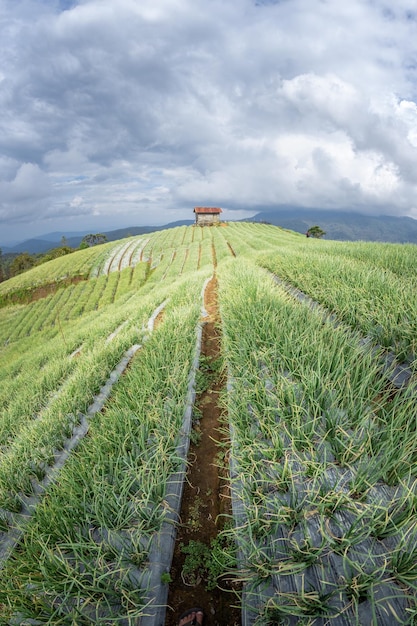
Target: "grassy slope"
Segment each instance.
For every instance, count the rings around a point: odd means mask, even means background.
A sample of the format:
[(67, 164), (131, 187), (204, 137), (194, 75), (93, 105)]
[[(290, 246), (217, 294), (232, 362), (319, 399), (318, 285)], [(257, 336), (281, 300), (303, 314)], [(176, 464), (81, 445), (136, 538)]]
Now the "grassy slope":
[[(20, 611), (48, 623), (48, 615), (58, 609), (50, 598), (57, 592), (72, 598), (70, 612), (78, 610), (82, 594), (100, 594), (95, 605), (124, 603), (123, 614), (132, 617), (142, 612), (143, 598), (127, 579), (115, 580), (112, 572), (122, 565), (107, 542), (111, 555), (99, 553), (96, 545), (86, 541), (92, 528), (118, 526), (117, 509), (142, 500), (122, 471), (109, 467), (109, 459), (126, 458), (132, 480), (142, 470), (125, 443), (132, 435), (131, 413), (138, 415), (134, 438), (151, 430), (157, 450), (165, 450), (167, 473), (172, 463), (165, 436), (144, 417), (152, 410), (156, 420), (167, 411), (163, 398), (172, 397), (172, 410), (179, 417), (192, 353), (191, 330), (198, 320), (199, 296), (205, 278), (212, 273), (214, 260), (219, 266), (220, 285), (227, 285), (227, 263), (239, 266), (240, 258), (247, 257), (250, 266), (259, 256), (260, 262), (331, 306), (343, 318), (353, 309), (349, 322), (375, 337), (411, 360), (414, 354), (415, 318), (409, 308), (412, 289), (416, 266), (413, 247), (356, 246), (309, 240), (293, 233), (262, 224), (231, 224), (226, 228), (208, 229), (181, 227), (98, 247), (55, 260), (0, 285), (0, 298), (28, 299), (35, 289), (57, 282), (59, 288), (33, 302), (4, 306), (0, 311), (0, 405), (1, 409), (0, 442), (3, 453), (0, 465), (0, 503), (3, 528), (7, 530), (8, 511), (19, 511), (23, 500), (33, 492), (33, 479), (41, 479), (63, 439), (73, 428), (75, 416), (85, 410), (127, 348), (142, 341), (146, 322), (153, 309), (167, 298), (171, 298), (166, 320), (146, 350), (147, 358), (136, 358), (128, 380), (116, 386), (106, 419), (95, 424), (91, 435), (66, 467), (62, 477), (37, 512), (19, 553), (10, 560), (0, 585), (0, 604), (2, 617)], [(89, 561), (94, 569), (105, 565), (110, 601), (103, 588), (87, 590), (72, 583), (80, 573), (77, 564)], [(151, 360), (158, 355), (177, 374), (171, 391), (162, 391), (162, 380), (150, 381), (159, 364)], [(360, 270), (361, 279), (366, 271), (371, 285), (378, 281), (378, 291), (358, 290), (343, 302), (340, 294), (352, 294), (351, 274)], [(117, 500), (103, 512), (104, 501), (114, 490), (104, 477), (116, 473), (125, 501)], [(159, 520), (162, 494), (156, 494), (148, 518), (141, 521), (145, 525)], [(48, 519), (57, 520), (66, 502), (73, 503), (54, 531)], [(262, 305), (251, 324), (262, 324)], [(27, 593), (26, 585), (35, 581), (37, 592)], [(411, 456), (410, 474), (415, 474), (417, 459)], [(69, 549), (72, 570), (65, 571)], [(86, 492), (91, 495), (94, 513), (86, 500)], [(139, 558), (130, 544), (130, 560)], [(137, 526), (140, 507), (132, 517)], [(339, 269), (330, 281), (331, 267)], [(381, 320), (381, 311), (387, 311), (386, 322)], [(155, 477), (161, 474), (161, 468), (155, 466)], [(247, 307), (243, 298), (236, 307)], [(160, 395), (162, 403), (159, 408), (155, 398)], [(114, 331), (118, 333), (112, 341), (107, 341)], [(98, 470), (88, 471), (88, 462)], [(72, 284), (73, 277), (85, 279)], [(73, 519), (81, 520), (75, 529)], [(135, 400), (134, 387), (141, 402)], [(350, 268), (344, 277), (342, 268)]]

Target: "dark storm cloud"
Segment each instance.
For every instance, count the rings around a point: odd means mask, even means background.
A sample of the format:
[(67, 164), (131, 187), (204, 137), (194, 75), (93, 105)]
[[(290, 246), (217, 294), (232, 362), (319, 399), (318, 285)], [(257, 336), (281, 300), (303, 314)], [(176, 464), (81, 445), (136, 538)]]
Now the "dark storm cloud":
[(55, 219), (110, 216), (125, 223), (160, 223), (188, 216), (194, 204), (215, 203), (232, 210), (280, 205), (340, 207), (417, 216), (417, 162), (416, 17), (412, 2), (399, 0), (394, 7), (384, 1), (288, 0), (281, 2), (198, 0), (122, 0), (44, 1), (24, 0), (18, 3), (5, 0), (0, 8), (2, 35), (0, 46), (0, 220), (4, 225), (25, 222), (52, 224)]

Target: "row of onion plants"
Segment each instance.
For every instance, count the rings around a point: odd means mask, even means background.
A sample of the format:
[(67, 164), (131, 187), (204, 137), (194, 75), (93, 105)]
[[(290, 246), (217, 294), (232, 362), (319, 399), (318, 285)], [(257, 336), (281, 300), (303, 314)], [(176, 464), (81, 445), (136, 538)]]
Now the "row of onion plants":
[(83, 312), (93, 312), (98, 309), (99, 309), (102, 297), (106, 289), (108, 279), (107, 275), (100, 275), (98, 278), (89, 279), (94, 282), (94, 288), (85, 302), (85, 304)]
[(144, 251), (150, 240), (149, 236), (145, 237), (147, 238), (141, 239), (140, 244), (141, 245), (136, 246), (130, 258), (130, 264), (132, 267), (136, 267), (139, 263), (143, 262), (144, 252)]
[(341, 623), (406, 624), (411, 616), (416, 616), (417, 586), (417, 489), (417, 459), (416, 406), (412, 391), (403, 391), (392, 398), (376, 358), (361, 345), (360, 336), (341, 325), (336, 328), (320, 313), (291, 298), (265, 271), (242, 259), (218, 267), (225, 358), (229, 369), (229, 392), (227, 398), (231, 437), (231, 467), (235, 536), (239, 545), (241, 575), (244, 582), (243, 624), (270, 624), (319, 619), (342, 619)]
[(142, 242), (141, 238), (136, 237), (134, 238), (123, 239), (120, 243), (112, 249), (110, 254), (103, 265), (100, 273), (107, 274), (123, 269), (128, 266), (130, 257), (136, 247), (140, 247)]
[(23, 295), (31, 292), (40, 286), (67, 281), (76, 276), (88, 276), (93, 266), (97, 263), (99, 258), (114, 246), (114, 243), (109, 243), (102, 246), (98, 246), (72, 253), (32, 268), (30, 272), (25, 272), (6, 281), (0, 284), (0, 303), (7, 300), (8, 296), (12, 294)]
[(227, 230), (227, 237), (231, 243), (235, 252), (245, 256), (255, 251), (264, 251), (268, 249), (274, 250), (288, 246), (293, 246), (303, 240), (300, 235), (296, 233), (285, 231), (283, 229), (269, 225), (257, 223), (237, 223), (229, 222)]
[[(61, 359), (63, 354), (71, 355), (82, 343), (86, 342), (86, 347), (93, 345), (96, 338), (100, 337), (104, 338), (112, 332), (116, 326), (123, 322), (136, 307), (135, 303), (124, 304), (123, 308), (111, 306), (106, 308), (100, 307), (99, 314), (94, 310), (81, 318), (77, 318), (73, 324), (68, 324), (60, 310), (63, 289), (59, 294), (40, 300), (34, 305), (14, 307), (23, 312), (27, 318), (29, 329), (36, 326), (38, 320), (44, 318), (46, 314), (51, 316), (51, 321), (42, 332), (31, 336), (29, 331), (20, 341), (7, 341), (7, 345), (2, 348), (2, 360), (0, 364), (0, 378), (3, 383), (0, 389), (0, 397), (6, 398), (8, 402), (18, 394), (10, 395), (7, 391), (6, 381), (16, 389), (27, 389), (27, 381), (33, 380), (37, 377), (44, 376), (44, 369), (48, 364), (48, 360), (43, 354), (48, 354), (50, 359)], [(77, 285), (71, 296), (73, 311), (72, 317), (76, 317), (77, 307), (80, 314), (89, 303), (88, 297), (92, 295), (91, 289), (84, 288), (97, 284), (97, 280), (93, 279), (87, 282)], [(147, 264), (141, 263), (141, 276), (137, 275), (137, 283), (132, 285), (132, 291), (125, 294), (125, 299), (135, 298), (137, 289), (142, 283)], [(15, 376), (23, 372), (27, 372), (26, 381), (20, 379)], [(50, 311), (51, 303), (55, 303), (55, 310)], [(56, 318), (61, 318), (60, 323), (55, 323)], [(2, 316), (9, 311), (2, 309)], [(54, 345), (57, 349), (56, 355)]]
[(332, 255), (320, 253), (320, 247), (308, 250), (305, 246), (273, 255), (261, 256), (260, 263), (282, 278), (288, 281), (336, 313), (340, 319), (357, 328), (375, 342), (393, 351), (402, 360), (414, 361), (417, 351), (417, 319), (415, 315), (417, 304), (417, 292), (411, 280), (406, 277), (402, 277), (388, 270), (364, 261), (346, 258), (336, 253)]
[(90, 317), (81, 318), (71, 324), (61, 325), (61, 332), (53, 335), (50, 329), (9, 344), (2, 350), (2, 362), (0, 368), (1, 385), (0, 390), (1, 439), (2, 445), (14, 437), (21, 425), (36, 419), (38, 414), (45, 407), (69, 374), (74, 371), (77, 361), (71, 357), (82, 345), (85, 353), (100, 338), (105, 339), (118, 323), (125, 319), (125, 316), (116, 310), (95, 316), (94, 320)]
[[(212, 257), (211, 246), (208, 240), (204, 241), (204, 242), (200, 239), (191, 243), (182, 251), (178, 251), (179, 255), (171, 265), (167, 271), (166, 278), (173, 277), (179, 274), (185, 274), (212, 264)], [(188, 227), (186, 233), (193, 232), (197, 229), (194, 227)], [(203, 248), (207, 253), (202, 252)], [(189, 239), (189, 235), (187, 235), (187, 239)]]
[(115, 277), (110, 280), (107, 276), (88, 279), (77, 284), (58, 288), (55, 293), (31, 303), (24, 307), (17, 307), (14, 323), (9, 325), (6, 341), (15, 341), (38, 331), (55, 327), (56, 333), (60, 333), (62, 323), (67, 320), (77, 318), (84, 313), (98, 309), (108, 304), (112, 303), (119, 276), (118, 272), (110, 275)]
[(89, 291), (88, 287), (89, 281), (84, 280), (76, 285), (75, 284), (58, 290), (56, 297), (50, 296), (46, 307), (39, 303), (39, 313), (36, 317), (35, 323), (31, 326), (30, 333), (37, 332), (54, 324), (58, 315), (60, 320), (69, 319), (70, 316), (79, 316), (73, 313), (74, 302), (78, 303), (87, 300)]
[(117, 301), (131, 291), (131, 284), (133, 276), (133, 267), (126, 267), (120, 271), (119, 279), (116, 291), (114, 297), (114, 301)]
[(161, 259), (167, 254), (169, 254), (169, 249), (167, 245), (167, 231), (158, 231), (150, 236), (148, 241), (146, 245), (143, 250), (142, 260), (150, 263), (151, 269), (154, 269), (159, 263)]
[[(207, 237), (200, 243), (199, 260), (199, 267), (202, 268), (209, 266), (213, 264), (213, 255), (211, 241)], [(200, 228), (200, 230), (204, 230), (204, 228)]]
[(330, 254), (335, 254), (363, 261), (372, 265), (380, 267), (396, 274), (404, 278), (410, 279), (415, 282), (417, 273), (417, 267), (416, 248), (415, 244), (401, 244), (387, 243), (365, 242), (347, 242), (322, 241), (319, 245), (321, 251)]
[(166, 253), (162, 253), (157, 257), (153, 256), (152, 259), (151, 273), (150, 274), (149, 279), (152, 284), (160, 284), (161, 281), (163, 281), (166, 274), (175, 257), (175, 253), (172, 249), (168, 249)]
[[(160, 293), (151, 292), (147, 298), (133, 297), (122, 307), (112, 305), (61, 326), (61, 331), (53, 339), (48, 332), (41, 333), (25, 340), (22, 356), (25, 366), (9, 385), (7, 389), (23, 390), (9, 397), (3, 408), (4, 431), (2, 436), (7, 448), (0, 459), (0, 506), (4, 508), (19, 509), (22, 494), (30, 495), (32, 488), (31, 478), (42, 474), (49, 463), (53, 462), (54, 450), (59, 448), (73, 426), (78, 411), (83, 412), (91, 400), (92, 394), (98, 391), (125, 350), (140, 339), (145, 325), (145, 317), (159, 303)], [(40, 367), (31, 367), (32, 360), (39, 364), (35, 348), (44, 340), (44, 364)], [(128, 322), (110, 343), (109, 335), (127, 321)], [(82, 347), (76, 360), (70, 358), (73, 351)]]
[(48, 346), (47, 362), (43, 365), (39, 366), (42, 362), (38, 355), (35, 357), (26, 355), (24, 367), (19, 373), (6, 378), (3, 382), (0, 400), (1, 404), (0, 413), (0, 448), (4, 454), (6, 448), (25, 424), (37, 419), (38, 414), (42, 411), (59, 387), (75, 369), (75, 362), (67, 356), (65, 346), (60, 342), (56, 349)]
[(32, 311), (43, 308), (41, 304), (35, 302), (27, 306), (20, 305), (3, 309), (1, 314), (4, 319), (8, 319), (8, 310), (11, 309), (13, 318), (13, 322), (5, 325), (2, 329), (1, 342), (3, 345), (7, 345), (10, 341), (14, 341), (15, 339), (29, 335), (32, 327), (37, 318), (32, 316)]
[[(55, 292), (26, 306), (18, 306), (12, 307), (13, 324), (7, 323), (0, 331), (0, 342), (13, 341), (48, 327), (55, 326), (59, 327), (62, 320), (76, 318), (84, 312), (92, 311), (113, 301), (119, 276), (118, 272), (107, 276), (102, 276), (83, 281), (66, 287), (58, 287)], [(2, 316), (9, 317), (3, 310)], [(139, 286), (143, 282), (143, 278), (139, 281)], [(142, 267), (139, 273), (144, 274)], [(74, 253), (76, 257), (80, 253)]]
[(190, 228), (191, 232), (192, 242), (196, 242), (200, 243), (204, 241), (205, 232), (205, 229), (194, 225)]
[[(61, 287), (57, 292), (46, 297), (33, 302), (25, 306), (18, 305), (11, 308), (15, 313), (13, 323), (8, 327), (5, 342), (9, 342), (30, 335), (35, 324), (43, 325), (51, 312), (56, 310), (61, 300), (64, 301), (67, 296), (67, 292), (65, 288)], [(6, 314), (3, 308), (2, 316)]]
[(81, 284), (78, 284), (73, 292), (71, 306), (67, 312), (66, 319), (76, 319), (83, 315), (85, 311), (86, 307), (93, 295), (97, 280), (90, 278), (89, 280), (85, 281)]
[(63, 293), (60, 297), (58, 293), (59, 303), (51, 302), (50, 311), (50, 316), (45, 321), (45, 323), (35, 323), (32, 327), (30, 332), (33, 333), (39, 328), (61, 324), (63, 320), (69, 319), (72, 315), (72, 312), (75, 302), (79, 302), (80, 299), (86, 301), (85, 297), (83, 298), (82, 294), (85, 288), (85, 283), (84, 281), (80, 283), (71, 285), (63, 289)]
[(227, 239), (230, 243), (236, 255), (246, 255), (251, 252), (253, 248), (252, 241), (253, 238), (258, 239), (254, 232), (254, 228), (248, 228), (249, 225), (243, 224), (238, 224), (236, 229), (236, 224), (230, 221), (227, 225)]
[(169, 250), (174, 249), (181, 247), (181, 243), (183, 238), (183, 227), (178, 227), (176, 228), (163, 230), (158, 232), (153, 235), (151, 245), (152, 243), (152, 256), (156, 256), (161, 253), (168, 253)]
[(120, 277), (120, 272), (116, 271), (110, 273), (107, 277), (105, 288), (102, 293), (100, 299), (99, 306), (105, 306), (114, 302), (115, 295), (117, 290)]
[(1, 309), (0, 318), (0, 347), (6, 345), (8, 341), (10, 335), (10, 331), (13, 327), (16, 321), (20, 318), (21, 312), (25, 307), (19, 306), (8, 306)]
[(165, 270), (162, 277), (164, 281), (165, 280), (171, 281), (178, 277), (181, 273), (184, 262), (188, 253), (188, 246), (181, 246), (173, 251), (170, 257), (170, 261)]
[(202, 238), (201, 228), (197, 228), (195, 225), (191, 227), (186, 227), (186, 234), (184, 239), (184, 243), (190, 245), (195, 243), (196, 244), (200, 242), (201, 242)]
[(212, 229), (213, 233), (212, 236), (198, 237), (196, 241), (190, 245), (182, 245), (177, 248), (173, 247), (182, 232), (182, 236), (186, 233), (196, 230), (199, 232), (205, 229), (193, 227), (182, 227), (182, 231), (175, 234), (174, 238), (165, 242), (167, 246), (166, 250), (161, 259), (156, 261), (153, 256), (154, 267), (151, 273), (150, 279), (152, 284), (158, 283), (162, 280), (171, 280), (183, 273), (201, 268), (212, 266), (213, 260), (213, 245), (217, 254), (221, 257), (226, 255), (230, 256), (230, 251), (224, 238), (220, 236), (215, 236), (214, 231), (218, 229)]
[(101, 277), (98, 279), (92, 278), (87, 281), (74, 285), (71, 290), (65, 290), (61, 296), (59, 292), (53, 297), (51, 310), (49, 315), (42, 327), (45, 328), (49, 327), (58, 326), (62, 321), (77, 318), (89, 310), (93, 310), (97, 309), (107, 282), (107, 277)]
[(191, 279), (179, 281), (170, 289), (170, 297), (161, 322), (134, 358), (124, 376), (119, 379), (104, 410), (97, 414), (91, 423), (89, 433), (61, 470), (59, 481), (52, 486), (38, 507), (21, 544), (6, 564), (0, 580), (0, 605), (3, 619), (16, 623), (49, 624), (135, 624), (149, 613), (149, 602), (155, 590), (150, 589), (150, 553), (157, 554), (163, 522), (170, 518), (168, 484), (182, 461), (177, 451), (188, 389), (191, 364), (195, 357), (196, 329), (201, 307), (201, 293), (204, 277), (200, 272)]
[(223, 259), (228, 258), (232, 256), (232, 252), (227, 242), (227, 227), (214, 227), (211, 229), (213, 245), (215, 249), (216, 257), (218, 263)]
[(196, 241), (191, 244), (189, 248), (189, 252), (182, 269), (182, 273), (186, 273), (190, 271), (194, 271), (203, 267), (201, 260), (201, 248), (202, 244), (200, 241)]
[(199, 269), (198, 262), (199, 256), (200, 242), (194, 242), (196, 243), (191, 242), (187, 249), (187, 254), (185, 255), (181, 269), (181, 274), (187, 273), (191, 271), (192, 272)]
[(136, 290), (142, 287), (145, 282), (146, 281), (149, 269), (149, 264), (143, 261), (141, 261), (134, 265), (130, 286), (131, 286), (132, 290)]

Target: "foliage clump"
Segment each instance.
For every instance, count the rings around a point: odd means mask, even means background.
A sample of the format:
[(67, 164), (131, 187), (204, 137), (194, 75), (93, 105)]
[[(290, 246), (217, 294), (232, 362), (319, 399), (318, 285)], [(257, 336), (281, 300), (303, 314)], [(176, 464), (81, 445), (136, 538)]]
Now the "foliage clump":
[(307, 230), (306, 235), (307, 237), (320, 238), (322, 237), (327, 233), (317, 225), (311, 227)]

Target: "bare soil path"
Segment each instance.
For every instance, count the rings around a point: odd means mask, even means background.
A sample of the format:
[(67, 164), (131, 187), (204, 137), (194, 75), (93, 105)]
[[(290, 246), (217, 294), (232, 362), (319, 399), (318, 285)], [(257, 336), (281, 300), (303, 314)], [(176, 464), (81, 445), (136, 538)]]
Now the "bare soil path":
[(217, 302), (217, 282), (214, 277), (209, 283), (205, 292), (205, 306), (209, 317), (203, 328), (201, 360), (205, 365), (208, 383), (208, 388), (197, 395), (195, 406), (196, 412), (200, 415), (199, 424), (194, 426), (194, 443), (190, 444), (189, 460), (190, 464), (184, 489), (179, 526), (171, 571), (172, 580), (169, 591), (166, 626), (175, 626), (178, 622), (178, 616), (188, 608), (198, 606), (205, 611), (205, 626), (239, 626), (241, 622), (237, 596), (234, 592), (235, 585), (232, 580), (221, 580), (221, 587), (208, 591), (205, 571), (188, 574), (184, 566), (186, 555), (182, 550), (197, 542), (208, 547), (225, 525), (225, 514), (230, 515), (231, 510), (228, 483), (225, 474), (227, 470), (227, 443), (219, 397), (225, 385), (225, 379), (218, 367), (221, 348), (221, 335)]

